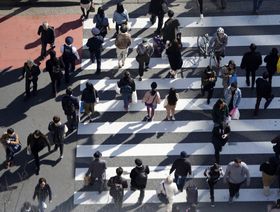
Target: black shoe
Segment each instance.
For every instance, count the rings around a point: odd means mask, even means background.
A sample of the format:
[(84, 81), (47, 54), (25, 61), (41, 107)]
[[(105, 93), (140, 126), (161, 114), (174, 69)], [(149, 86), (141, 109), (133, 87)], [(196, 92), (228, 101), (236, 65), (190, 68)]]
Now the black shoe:
[(98, 75), (102, 72), (100, 71), (96, 71), (95, 74)]
[(250, 82), (248, 81), (246, 81), (247, 86), (250, 86)]
[(58, 148), (56, 146), (53, 150), (53, 152), (57, 151)]
[(210, 102), (210, 99), (207, 99), (207, 103), (209, 106)]

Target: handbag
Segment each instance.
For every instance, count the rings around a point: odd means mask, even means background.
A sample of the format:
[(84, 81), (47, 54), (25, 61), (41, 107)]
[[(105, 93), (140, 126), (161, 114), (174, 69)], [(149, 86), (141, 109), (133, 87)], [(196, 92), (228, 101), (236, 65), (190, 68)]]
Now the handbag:
[(137, 96), (137, 92), (135, 91), (133, 91), (132, 94), (132, 104), (136, 104), (138, 100)]
[(88, 186), (91, 182), (91, 177), (89, 176), (85, 176), (84, 179), (84, 186)]
[(42, 205), (42, 207), (45, 209), (47, 209), (47, 205), (43, 200)]
[(31, 155), (32, 154), (30, 145), (28, 145), (26, 151), (27, 149), (27, 155)]
[(165, 193), (164, 193), (161, 192), (157, 194), (158, 198), (162, 203), (167, 204), (169, 203), (169, 201), (166, 195), (165, 192), (166, 194), (166, 190), (164, 184), (165, 183), (161, 183), (161, 184), (163, 187)]
[(239, 112), (238, 108), (235, 108), (231, 110), (235, 110), (231, 113), (231, 118), (234, 120), (239, 120), (240, 116), (240, 112)]

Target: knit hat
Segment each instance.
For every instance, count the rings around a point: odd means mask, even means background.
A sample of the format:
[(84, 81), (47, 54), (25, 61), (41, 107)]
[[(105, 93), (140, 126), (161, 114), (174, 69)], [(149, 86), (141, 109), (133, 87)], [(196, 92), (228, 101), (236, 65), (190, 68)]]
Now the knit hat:
[(136, 160), (135, 158), (135, 163), (137, 166), (141, 166), (142, 164), (142, 160), (137, 158)]
[(68, 35), (65, 39), (65, 43), (68, 45), (71, 45), (73, 42), (73, 37), (69, 36)]
[(101, 152), (97, 151), (96, 151), (93, 156), (96, 158), (100, 158), (102, 156)]
[(181, 158), (186, 158), (187, 157), (187, 153), (184, 151), (183, 150), (180, 154)]
[(97, 35), (100, 34), (100, 30), (99, 29), (95, 27), (94, 29), (93, 27), (91, 31), (93, 35)]

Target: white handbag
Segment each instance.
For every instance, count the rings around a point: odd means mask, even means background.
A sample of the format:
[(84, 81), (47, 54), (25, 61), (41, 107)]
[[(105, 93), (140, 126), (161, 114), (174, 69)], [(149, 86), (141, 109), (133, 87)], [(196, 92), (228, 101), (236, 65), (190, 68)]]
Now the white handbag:
[(42, 206), (45, 210), (47, 208), (47, 204), (44, 202), (42, 202)]
[(136, 104), (138, 100), (137, 96), (137, 92), (135, 91), (133, 91), (132, 94), (132, 104)]

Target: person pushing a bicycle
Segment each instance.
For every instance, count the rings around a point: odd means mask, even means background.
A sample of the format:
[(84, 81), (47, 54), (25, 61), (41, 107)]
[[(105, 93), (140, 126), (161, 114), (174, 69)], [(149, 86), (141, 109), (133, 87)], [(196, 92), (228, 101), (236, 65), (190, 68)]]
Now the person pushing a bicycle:
[(228, 41), (228, 37), (226, 33), (225, 33), (223, 28), (221, 27), (220, 26), (217, 30), (217, 31), (212, 37), (210, 41), (210, 45), (209, 45), (214, 51), (215, 56), (217, 61), (217, 67), (219, 70), (220, 66), (221, 57), (223, 57), (225, 56), (225, 49), (227, 45)]

